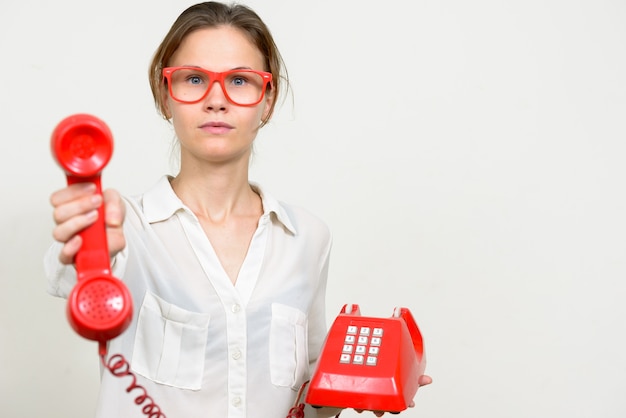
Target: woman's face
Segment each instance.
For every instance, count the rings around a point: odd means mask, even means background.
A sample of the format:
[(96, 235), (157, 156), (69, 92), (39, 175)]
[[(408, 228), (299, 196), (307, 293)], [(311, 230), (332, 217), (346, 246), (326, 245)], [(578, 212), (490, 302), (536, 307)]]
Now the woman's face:
[[(262, 101), (255, 106), (247, 107), (236, 105), (228, 101), (218, 83), (213, 83), (206, 97), (198, 103), (186, 104), (175, 101), (169, 95), (165, 98), (166, 110), (171, 119), (181, 146), (181, 163), (206, 161), (223, 163), (232, 160), (249, 158), (253, 142), (263, 118), (270, 109), (272, 98), (268, 91)], [(264, 57), (251, 41), (239, 30), (229, 26), (223, 26), (216, 28), (200, 29), (187, 35), (170, 60), (167, 66), (195, 66), (216, 72), (243, 68), (264, 71)]]

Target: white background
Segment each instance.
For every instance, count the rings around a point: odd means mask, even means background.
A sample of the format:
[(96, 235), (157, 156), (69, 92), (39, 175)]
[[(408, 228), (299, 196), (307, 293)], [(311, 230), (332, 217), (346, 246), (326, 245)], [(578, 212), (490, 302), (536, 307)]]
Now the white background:
[[(619, 418), (626, 416), (626, 233), (624, 183), (626, 176), (626, 4), (623, 0), (431, 1), (257, 1), (248, 2), (270, 25), (290, 71), (293, 93), (258, 138), (251, 176), (281, 199), (310, 208), (332, 227), (334, 240), (328, 299), (329, 323), (345, 303), (358, 303), (364, 316), (390, 316), (395, 305), (410, 307), (424, 335), (428, 357), (427, 371), (436, 382), (418, 392), (415, 408), (402, 414), (406, 417)], [(63, 117), (80, 112), (93, 113), (108, 122), (116, 137), (116, 151), (102, 182), (127, 194), (141, 193), (170, 169), (171, 128), (156, 115), (146, 79), (150, 56), (179, 13), (193, 3), (186, 1), (3, 0), (0, 6), (0, 91), (2, 207), (0, 253), (0, 408), (2, 417), (84, 418), (92, 416), (98, 384), (96, 345), (73, 334), (65, 318), (65, 301), (46, 295), (41, 257), (50, 242), (52, 223), (48, 195), (66, 181), (49, 153), (50, 132)]]

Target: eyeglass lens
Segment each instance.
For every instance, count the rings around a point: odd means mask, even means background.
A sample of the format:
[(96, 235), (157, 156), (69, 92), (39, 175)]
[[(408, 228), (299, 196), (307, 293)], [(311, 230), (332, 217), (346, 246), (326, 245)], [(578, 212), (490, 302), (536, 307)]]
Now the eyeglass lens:
[[(222, 85), (229, 100), (236, 104), (243, 105), (247, 105), (254, 104), (260, 101), (264, 91), (264, 80), (261, 75), (250, 71), (236, 71), (225, 74)], [(214, 80), (207, 74), (197, 70), (184, 68), (173, 71), (171, 75), (171, 92), (174, 99), (184, 102), (194, 102), (201, 99), (212, 85)]]

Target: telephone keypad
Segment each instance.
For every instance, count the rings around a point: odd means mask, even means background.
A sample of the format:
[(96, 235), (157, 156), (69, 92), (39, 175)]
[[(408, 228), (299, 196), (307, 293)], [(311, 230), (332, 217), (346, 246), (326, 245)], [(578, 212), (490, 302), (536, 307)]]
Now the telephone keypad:
[(373, 328), (365, 326), (361, 327), (350, 325), (347, 329), (341, 356), (340, 363), (347, 364), (375, 366), (377, 363), (380, 347), (382, 341), (383, 329), (378, 327)]

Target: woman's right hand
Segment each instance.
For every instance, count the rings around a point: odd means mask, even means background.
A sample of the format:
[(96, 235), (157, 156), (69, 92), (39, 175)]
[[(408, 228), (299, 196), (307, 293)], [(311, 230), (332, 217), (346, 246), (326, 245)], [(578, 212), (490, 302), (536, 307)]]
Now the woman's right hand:
[(125, 215), (125, 205), (119, 193), (111, 189), (103, 191), (103, 197), (96, 193), (96, 186), (92, 183), (76, 183), (53, 193), (50, 197), (50, 201), (54, 209), (53, 216), (56, 225), (53, 231), (54, 239), (64, 244), (59, 256), (60, 262), (64, 264), (72, 264), (75, 256), (82, 245), (82, 241), (79, 232), (96, 221), (98, 214), (97, 209), (104, 203), (105, 225), (110, 257), (112, 258), (125, 247), (125, 240), (122, 227)]

